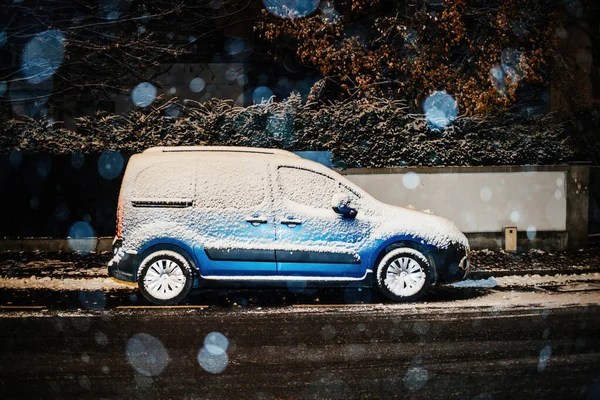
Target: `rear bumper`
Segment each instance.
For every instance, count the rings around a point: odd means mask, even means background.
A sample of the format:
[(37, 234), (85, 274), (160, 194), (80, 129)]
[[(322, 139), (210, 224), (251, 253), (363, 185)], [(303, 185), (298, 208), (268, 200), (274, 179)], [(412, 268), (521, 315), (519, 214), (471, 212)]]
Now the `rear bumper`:
[(123, 250), (121, 240), (116, 240), (113, 244), (113, 257), (108, 264), (108, 272), (109, 276), (122, 281), (131, 282), (136, 282), (137, 278), (135, 273), (137, 256), (136, 254), (129, 253)]

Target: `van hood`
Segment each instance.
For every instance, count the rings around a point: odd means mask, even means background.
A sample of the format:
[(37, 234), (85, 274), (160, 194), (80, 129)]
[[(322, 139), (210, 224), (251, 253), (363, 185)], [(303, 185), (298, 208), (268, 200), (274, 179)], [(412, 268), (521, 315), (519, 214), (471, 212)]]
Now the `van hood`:
[(442, 217), (411, 209), (380, 203), (377, 208), (381, 212), (380, 216), (381, 220), (379, 225), (375, 230), (376, 237), (384, 239), (401, 234), (413, 236), (422, 239), (429, 244), (439, 248), (446, 248), (451, 245), (458, 244), (469, 247), (468, 241), (466, 237), (458, 228), (454, 222)]

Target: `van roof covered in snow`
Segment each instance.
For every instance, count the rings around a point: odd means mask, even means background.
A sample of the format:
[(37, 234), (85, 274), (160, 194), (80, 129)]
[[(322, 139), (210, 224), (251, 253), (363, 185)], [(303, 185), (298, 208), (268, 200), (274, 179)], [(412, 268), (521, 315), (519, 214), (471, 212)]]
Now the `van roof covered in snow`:
[(142, 153), (168, 153), (191, 152), (239, 153), (247, 153), (271, 155), (296, 157), (300, 156), (288, 151), (278, 149), (245, 147), (210, 146), (174, 146), (172, 147), (153, 147), (146, 150)]
[[(188, 200), (192, 197), (197, 185), (202, 185), (204, 193), (210, 192), (217, 196), (226, 185), (243, 187), (244, 194), (254, 185), (263, 186), (269, 162), (285, 165), (315, 169), (323, 174), (330, 174), (330, 170), (320, 164), (305, 159), (291, 152), (276, 149), (240, 147), (181, 146), (179, 147), (155, 147), (134, 155), (129, 160), (123, 180), (121, 192), (125, 198), (143, 201), (160, 199), (162, 201)], [(215, 185), (208, 189), (211, 184)]]

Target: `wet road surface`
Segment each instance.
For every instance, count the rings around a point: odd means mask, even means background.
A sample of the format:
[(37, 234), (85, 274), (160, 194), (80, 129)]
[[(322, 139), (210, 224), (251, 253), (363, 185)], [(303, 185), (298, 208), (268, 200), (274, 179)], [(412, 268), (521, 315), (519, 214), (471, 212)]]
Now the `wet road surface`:
[[(45, 310), (5, 311), (0, 314), (0, 390), (3, 398), (117, 398), (322, 399), (329, 398), (500, 399), (505, 398), (600, 399), (600, 305), (549, 307), (542, 304), (511, 307), (458, 307), (439, 308), (415, 305), (408, 307), (386, 304), (326, 306), (317, 303), (289, 305), (284, 300), (278, 304), (239, 308), (219, 306), (166, 309), (135, 307), (104, 310)], [(486, 292), (462, 289), (444, 295), (484, 296)], [(208, 336), (212, 332), (223, 334)]]

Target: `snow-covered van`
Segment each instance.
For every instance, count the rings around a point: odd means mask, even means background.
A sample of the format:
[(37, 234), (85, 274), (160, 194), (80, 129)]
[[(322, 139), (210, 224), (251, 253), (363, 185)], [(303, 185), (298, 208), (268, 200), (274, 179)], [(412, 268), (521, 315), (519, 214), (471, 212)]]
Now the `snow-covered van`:
[(345, 285), (375, 287), (393, 301), (411, 301), (421, 298), (431, 285), (464, 279), (470, 271), (469, 246), (466, 238), (451, 221), (426, 213), (382, 203), (331, 169), (286, 151), (271, 149), (233, 147), (157, 147), (131, 157), (125, 173), (118, 202), (117, 230), (113, 248), (114, 256), (108, 266), (109, 274), (116, 279), (137, 283), (142, 294), (154, 304), (174, 304), (185, 298), (193, 287), (263, 285)]

